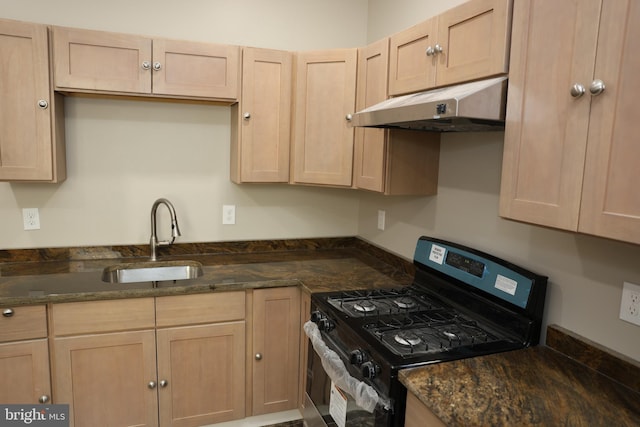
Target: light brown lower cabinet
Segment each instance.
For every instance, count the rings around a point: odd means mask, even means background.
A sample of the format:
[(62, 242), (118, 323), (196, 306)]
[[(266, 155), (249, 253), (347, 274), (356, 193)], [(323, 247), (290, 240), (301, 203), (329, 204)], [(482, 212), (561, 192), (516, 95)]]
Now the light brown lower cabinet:
[(245, 417), (244, 367), (245, 363), (245, 293), (241, 291), (201, 295), (189, 295), (59, 304), (53, 304), (50, 329), (53, 336), (53, 363), (54, 403), (70, 403), (70, 425), (76, 427), (100, 424), (119, 426), (174, 426), (187, 427), (204, 425)]
[(308, 292), (301, 290), (300, 324), (300, 332), (299, 371), (299, 384), (298, 407), (301, 413), (304, 413), (304, 409), (307, 375), (306, 375), (309, 341), (303, 329), (304, 323), (309, 320), (311, 311), (310, 307), (311, 303), (310, 299), (312, 295)]
[(257, 289), (253, 291), (252, 300), (252, 350), (250, 354), (252, 358), (252, 415), (257, 415), (298, 408), (298, 399), (300, 335), (300, 290), (296, 287), (279, 288)]
[(13, 308), (7, 307), (2, 309), (2, 316), (0, 316), (0, 403), (7, 404), (45, 403), (50, 402), (51, 396), (48, 343), (47, 338), (46, 306), (40, 305)]
[(244, 407), (245, 392), (244, 387), (245, 321), (172, 328), (157, 331), (157, 349), (159, 388), (158, 392), (160, 425), (187, 427), (204, 425), (241, 418), (245, 416)]
[(25, 341), (4, 343), (0, 344), (0, 403), (7, 404), (47, 403), (50, 399), (49, 358), (47, 339), (42, 339)]
[(158, 411), (156, 381), (155, 335), (154, 330), (134, 331), (55, 338), (54, 396), (55, 402), (70, 404), (70, 425), (77, 427), (95, 425), (98, 419), (102, 425), (125, 426), (147, 426), (152, 427), (158, 425)]
[(446, 425), (412, 393), (408, 391), (407, 395), (407, 399), (405, 417), (405, 427), (445, 427)]

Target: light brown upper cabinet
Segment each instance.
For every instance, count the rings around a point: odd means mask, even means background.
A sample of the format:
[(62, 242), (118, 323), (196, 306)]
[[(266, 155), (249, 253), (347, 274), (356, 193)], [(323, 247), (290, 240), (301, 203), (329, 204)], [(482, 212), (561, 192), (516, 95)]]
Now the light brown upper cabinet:
[(352, 186), (352, 173), (354, 134), (354, 128), (349, 125), (350, 115), (354, 114), (356, 87), (357, 48), (306, 52), (296, 54), (295, 76), (296, 82), (294, 99), (293, 126), (293, 159), (291, 183), (326, 185), (348, 187)]
[[(440, 134), (402, 130), (394, 130), (370, 128), (355, 128), (354, 166), (354, 187), (391, 195), (432, 195), (437, 193)], [(358, 69), (357, 106), (358, 111), (387, 99), (388, 64), (389, 52), (389, 39), (386, 38), (358, 50)]]
[(152, 96), (175, 98), (193, 98), (229, 101), (236, 101), (238, 92), (240, 63), (240, 48), (236, 46), (196, 42), (149, 38), (135, 35), (59, 27), (53, 27), (54, 77), (55, 90)]
[(289, 167), (292, 79), (292, 53), (284, 51), (252, 48), (242, 48), (242, 89), (239, 103), (232, 105), (231, 146), (231, 180), (236, 183), (253, 182), (289, 182)]
[(511, 17), (512, 0), (471, 0), (410, 28), (391, 36), (390, 49), (389, 95), (396, 95), (420, 91), (439, 86), (507, 73)]
[(640, 3), (629, 0), (590, 0), (582, 2), (556, 2), (551, 0), (517, 1), (515, 8), (500, 206), (500, 214), (505, 217), (552, 227), (582, 232), (640, 244), (640, 193), (636, 189), (640, 178), (640, 147), (637, 135), (637, 94), (640, 88)]
[(66, 170), (64, 138), (63, 97), (54, 93), (49, 78), (49, 66), (48, 33), (47, 27), (43, 25), (7, 20), (0, 20), (0, 99), (0, 181), (28, 181), (61, 182), (66, 179)]

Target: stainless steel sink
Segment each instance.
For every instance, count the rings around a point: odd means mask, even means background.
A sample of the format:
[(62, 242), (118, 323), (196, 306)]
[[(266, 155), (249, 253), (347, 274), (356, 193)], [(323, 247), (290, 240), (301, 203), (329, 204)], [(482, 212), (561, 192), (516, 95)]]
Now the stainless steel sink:
[(186, 280), (200, 277), (203, 273), (202, 264), (196, 261), (151, 261), (147, 262), (142, 262), (118, 264), (106, 267), (103, 271), (102, 278), (103, 282), (116, 283), (151, 282)]

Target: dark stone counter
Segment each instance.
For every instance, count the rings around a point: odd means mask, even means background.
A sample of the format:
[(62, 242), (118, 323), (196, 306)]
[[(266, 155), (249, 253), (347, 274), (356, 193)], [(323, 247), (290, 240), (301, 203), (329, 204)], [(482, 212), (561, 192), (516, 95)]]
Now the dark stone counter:
[[(102, 269), (108, 265), (148, 260), (148, 245), (14, 250), (0, 250), (0, 307), (48, 303), (200, 293), (280, 286), (301, 286), (309, 292), (400, 286), (410, 284), (414, 273), (413, 264), (357, 238), (341, 238), (178, 244), (160, 250), (160, 260), (195, 260), (204, 264), (204, 275), (196, 279), (161, 284), (155, 288), (152, 283), (114, 284), (101, 282)], [(448, 426), (640, 426), (640, 364), (615, 355), (558, 327), (550, 327), (547, 334), (547, 345), (401, 371), (400, 378), (404, 385)]]
[(557, 326), (548, 328), (547, 345), (497, 354), (432, 365), (400, 372), (401, 382), (425, 404), (430, 410), (448, 426), (614, 426), (640, 426), (640, 364), (622, 356), (612, 353)]
[(356, 238), (318, 239), (194, 244), (174, 245), (160, 250), (161, 260), (174, 260), (187, 259), (202, 262), (205, 271), (200, 278), (173, 282), (159, 282), (156, 286), (151, 282), (120, 284), (106, 283), (101, 280), (102, 270), (109, 265), (147, 260), (148, 246), (137, 246), (0, 251), (0, 307), (47, 303), (155, 296), (224, 291), (253, 288), (301, 285), (310, 292), (399, 286), (409, 284), (413, 275), (412, 264)]

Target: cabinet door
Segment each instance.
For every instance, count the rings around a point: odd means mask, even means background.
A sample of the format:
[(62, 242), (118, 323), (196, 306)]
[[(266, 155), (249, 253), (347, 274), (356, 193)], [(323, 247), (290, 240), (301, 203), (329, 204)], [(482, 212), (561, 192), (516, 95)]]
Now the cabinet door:
[(426, 426), (433, 427), (444, 427), (445, 425), (440, 419), (435, 416), (432, 411), (428, 408), (412, 393), (408, 391), (407, 396), (405, 422), (405, 427), (422, 427)]
[[(373, 191), (384, 192), (384, 187), (386, 136), (387, 131), (383, 129), (357, 127), (355, 131), (354, 162), (354, 183), (356, 187)], [(358, 50), (358, 70), (357, 104), (356, 109), (358, 111), (387, 99), (387, 91), (389, 52), (389, 39), (384, 39)]]
[(0, 403), (5, 404), (33, 404), (49, 402), (51, 397), (49, 374), (49, 366), (48, 345), (46, 339), (0, 344)]
[(97, 420), (104, 426), (146, 426), (153, 427), (158, 425), (156, 357), (155, 335), (152, 330), (96, 335), (88, 335), (54, 339), (54, 363), (53, 374), (55, 403), (70, 403), (70, 425), (78, 427), (96, 425)]
[(334, 50), (301, 53), (297, 55), (293, 154), (294, 158), (293, 173), (293, 183), (299, 183), (344, 186), (351, 186), (353, 154), (354, 128), (349, 125), (347, 116), (355, 111), (355, 102), (357, 49)]
[(500, 214), (505, 217), (557, 228), (577, 230), (589, 118), (590, 96), (572, 97), (571, 88), (575, 83), (586, 84), (592, 80), (601, 0), (570, 1), (536, 0), (515, 2), (514, 10), (505, 140), (500, 201)]
[(432, 18), (391, 36), (390, 43), (389, 95), (397, 95), (425, 90), (434, 86), (436, 81), (436, 71), (437, 55), (427, 55), (427, 49), (435, 47), (437, 32), (437, 18)]
[(298, 391), (300, 327), (300, 292), (297, 287), (257, 289), (253, 293), (253, 408), (252, 415), (257, 415), (274, 412), (293, 409), (297, 408)]
[(232, 106), (232, 121), (231, 178), (235, 183), (248, 182), (289, 182), (289, 162), (291, 122), (292, 66), (292, 54), (285, 51), (251, 48), (244, 48), (242, 63), (242, 90), (240, 103)]
[(299, 363), (300, 364), (299, 375), (298, 407), (301, 413), (304, 413), (304, 409), (306, 389), (307, 371), (306, 373), (309, 345), (309, 341), (303, 328), (304, 323), (310, 320), (311, 308), (310, 293), (301, 290), (300, 295), (301, 299), (300, 306), (300, 327), (299, 331), (300, 335), (300, 340)]
[[(592, 98), (587, 155), (585, 170), (579, 231), (636, 243), (640, 243), (640, 193), (636, 187), (640, 179), (640, 150), (637, 133), (637, 95), (640, 91), (640, 6), (637, 1), (608, 0), (603, 2), (594, 79), (601, 79), (606, 85), (603, 93)], [(590, 81), (585, 80), (587, 88)]]
[[(47, 26), (6, 20), (0, 20), (0, 132), (0, 181), (41, 181), (60, 182), (66, 178), (65, 165), (62, 107), (61, 98), (54, 95), (50, 88), (49, 75), (49, 59)], [(57, 114), (60, 122), (54, 121)]]
[(198, 426), (243, 418), (245, 414), (244, 408), (245, 390), (245, 322), (235, 322), (164, 329), (157, 331), (160, 420), (160, 426)]
[(134, 35), (58, 27), (53, 27), (54, 79), (56, 89), (63, 90), (73, 90), (140, 93), (147, 94), (151, 93), (151, 76), (152, 46), (151, 39)]
[(436, 55), (438, 64), (437, 69), (436, 84), (440, 86), (468, 80), (471, 80), (508, 72), (509, 50), (509, 42), (511, 30), (512, 0), (475, 0), (467, 2), (444, 13), (438, 17), (438, 32), (437, 43), (442, 47), (442, 52)]
[(153, 39), (153, 75), (152, 90), (153, 94), (207, 98), (236, 100), (238, 96), (240, 61), (240, 50), (238, 46), (159, 39)]

